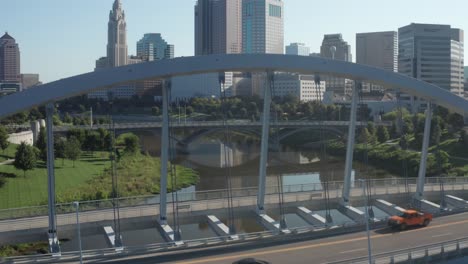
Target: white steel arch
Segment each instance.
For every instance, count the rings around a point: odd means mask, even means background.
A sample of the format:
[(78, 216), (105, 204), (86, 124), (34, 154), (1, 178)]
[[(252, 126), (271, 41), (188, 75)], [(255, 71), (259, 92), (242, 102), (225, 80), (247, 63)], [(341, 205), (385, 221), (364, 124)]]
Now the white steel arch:
[(187, 57), (130, 65), (79, 75), (56, 81), (18, 93), (4, 97), (0, 99), (0, 118), (37, 106), (102, 89), (108, 89), (117, 84), (146, 79), (164, 79), (169, 77), (212, 72), (235, 71), (246, 71), (250, 72), (265, 71), (274, 71), (295, 72), (305, 74), (330, 74), (340, 77), (379, 84), (389, 87), (398, 88), (402, 91), (428, 100), (435, 104), (443, 106), (464, 116), (468, 116), (468, 101), (436, 86), (407, 76), (373, 67), (346, 62), (316, 57), (297, 56), (291, 55), (259, 54), (231, 54), (229, 55), (216, 55), (192, 57)]

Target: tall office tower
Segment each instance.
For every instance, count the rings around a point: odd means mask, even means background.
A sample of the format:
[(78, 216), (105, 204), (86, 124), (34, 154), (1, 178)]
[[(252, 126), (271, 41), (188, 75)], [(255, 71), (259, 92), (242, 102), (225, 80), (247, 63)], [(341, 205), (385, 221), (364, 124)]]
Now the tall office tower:
[(263, 53), (284, 54), (284, 17), (283, 0), (243, 0), (242, 7), (242, 43), (243, 53)]
[(21, 81), (20, 70), (20, 52), (19, 47), (14, 38), (7, 33), (5, 33), (0, 39), (0, 82), (7, 82), (18, 83)]
[(242, 53), (242, 0), (198, 0), (195, 6), (195, 55), (223, 54)]
[(286, 54), (289, 55), (310, 56), (310, 47), (305, 46), (305, 44), (301, 43), (291, 43), (290, 45), (286, 46)]
[[(396, 72), (398, 71), (398, 33), (395, 31), (390, 31), (386, 32), (360, 33), (356, 34), (356, 63), (372, 66), (384, 69), (389, 71)], [(363, 83), (363, 90), (367, 92), (374, 91), (381, 91), (385, 88), (380, 85), (371, 84), (367, 83)]]
[(162, 38), (161, 34), (157, 33), (148, 33), (144, 34), (143, 38), (137, 42), (137, 56), (143, 59), (143, 61), (149, 61), (166, 59), (170, 59), (174, 57), (174, 46), (169, 44)]
[(114, 0), (113, 8), (110, 12), (109, 16), (108, 29), (108, 40), (107, 49), (108, 67), (116, 67), (128, 64), (127, 63), (128, 55), (128, 50), (126, 36), (126, 28), (125, 13), (122, 8), (121, 0)]
[(434, 84), (455, 94), (461, 96), (463, 95), (464, 75), (464, 37), (463, 30), (453, 28), (449, 25), (417, 24), (414, 23), (399, 29), (399, 60), (398, 71), (403, 74)]
[[(330, 35), (325, 35), (321, 46), (321, 57), (350, 62), (352, 62), (351, 46), (345, 41), (343, 39), (341, 34), (328, 34)], [(327, 92), (332, 92), (339, 95), (347, 94), (352, 86), (352, 81), (343, 78), (339, 78), (334, 76), (324, 76), (326, 82), (327, 88)]]

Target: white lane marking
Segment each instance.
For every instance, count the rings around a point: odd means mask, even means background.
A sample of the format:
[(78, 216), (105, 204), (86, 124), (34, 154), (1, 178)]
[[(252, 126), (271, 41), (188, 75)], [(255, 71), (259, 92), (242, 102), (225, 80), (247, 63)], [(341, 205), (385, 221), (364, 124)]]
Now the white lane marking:
[(353, 252), (362, 251), (366, 250), (366, 248), (359, 248), (361, 249), (357, 249), (346, 251), (340, 252), (340, 254), (344, 254)]
[(431, 237), (434, 238), (446, 236), (452, 235), (452, 233), (447, 233), (445, 234), (435, 235)]

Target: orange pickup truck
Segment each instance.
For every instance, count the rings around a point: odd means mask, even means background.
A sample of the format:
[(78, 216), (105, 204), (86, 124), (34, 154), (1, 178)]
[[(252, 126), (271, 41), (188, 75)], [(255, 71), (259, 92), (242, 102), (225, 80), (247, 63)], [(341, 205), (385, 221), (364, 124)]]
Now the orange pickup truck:
[(431, 222), (433, 217), (432, 214), (428, 213), (422, 213), (415, 210), (405, 210), (401, 215), (397, 216), (392, 216), (388, 221), (388, 225), (393, 228), (399, 228), (400, 230), (404, 230), (408, 227), (413, 226), (427, 226)]

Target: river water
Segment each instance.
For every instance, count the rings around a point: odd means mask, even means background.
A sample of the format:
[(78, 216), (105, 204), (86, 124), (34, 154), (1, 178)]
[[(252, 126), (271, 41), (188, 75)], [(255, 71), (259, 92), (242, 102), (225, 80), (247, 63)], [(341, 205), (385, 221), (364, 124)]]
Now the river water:
[[(232, 187), (237, 188), (256, 187), (258, 183), (260, 152), (260, 141), (250, 136), (239, 134), (233, 135), (229, 143), (225, 142), (223, 133), (215, 133), (199, 137), (192, 142), (183, 150), (179, 150), (175, 159), (176, 163), (192, 168), (200, 174), (200, 182), (189, 191), (204, 191), (224, 189), (227, 187), (226, 175), (230, 175)], [(328, 156), (322, 161), (318, 150), (313, 148), (295, 148), (282, 144), (278, 147), (269, 150), (267, 177), (267, 186), (276, 185), (280, 182), (283, 186), (303, 184), (318, 184), (324, 181), (342, 181), (344, 172), (344, 159), (342, 158)], [(398, 177), (383, 170), (354, 161), (353, 168), (353, 179), (393, 178)], [(143, 150), (155, 156), (160, 156), (160, 135), (148, 132), (135, 132), (140, 138)], [(178, 137), (187, 137), (187, 135), (178, 135)]]

